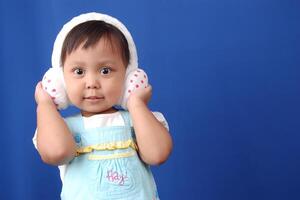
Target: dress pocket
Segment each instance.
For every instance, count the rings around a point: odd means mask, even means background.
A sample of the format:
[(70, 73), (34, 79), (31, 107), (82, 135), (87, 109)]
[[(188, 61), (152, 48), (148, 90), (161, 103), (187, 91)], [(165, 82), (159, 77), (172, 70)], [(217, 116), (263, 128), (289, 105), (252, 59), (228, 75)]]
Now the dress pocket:
[(102, 174), (99, 178), (100, 187), (98, 191), (99, 195), (105, 199), (134, 199), (138, 196), (140, 191), (142, 191), (141, 185), (142, 175), (140, 167), (137, 164), (135, 156), (134, 157), (126, 158), (115, 159), (103, 162), (100, 168), (101, 168)]

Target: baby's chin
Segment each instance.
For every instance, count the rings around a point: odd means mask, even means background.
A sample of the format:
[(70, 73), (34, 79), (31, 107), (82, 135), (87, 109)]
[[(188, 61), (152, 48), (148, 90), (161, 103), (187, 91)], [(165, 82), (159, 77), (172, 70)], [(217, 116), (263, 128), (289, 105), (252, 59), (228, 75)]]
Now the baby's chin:
[(94, 109), (81, 109), (81, 112), (82, 116), (88, 117), (91, 116), (98, 114), (107, 114), (117, 112), (117, 109), (113, 108), (115, 107), (110, 107), (110, 108)]

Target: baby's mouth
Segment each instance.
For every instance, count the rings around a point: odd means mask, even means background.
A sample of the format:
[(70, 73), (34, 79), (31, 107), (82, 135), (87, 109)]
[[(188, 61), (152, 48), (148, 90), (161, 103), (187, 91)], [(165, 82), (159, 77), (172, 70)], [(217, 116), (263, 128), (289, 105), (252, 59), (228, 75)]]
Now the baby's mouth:
[(104, 98), (105, 97), (97, 96), (86, 96), (88, 97), (83, 97), (84, 100), (95, 101), (99, 100), (103, 100)]
[(86, 97), (82, 97), (85, 99), (103, 99), (103, 97), (93, 96), (90, 96)]

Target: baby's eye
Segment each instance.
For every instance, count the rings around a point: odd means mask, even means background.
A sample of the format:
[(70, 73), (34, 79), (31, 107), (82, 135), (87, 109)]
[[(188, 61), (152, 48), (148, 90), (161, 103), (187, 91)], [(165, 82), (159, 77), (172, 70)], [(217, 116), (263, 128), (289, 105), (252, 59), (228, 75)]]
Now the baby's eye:
[(112, 71), (111, 68), (107, 67), (104, 67), (100, 69), (100, 73), (103, 75), (107, 75)]
[(77, 75), (83, 75), (84, 74), (84, 70), (80, 68), (76, 68), (72, 71)]

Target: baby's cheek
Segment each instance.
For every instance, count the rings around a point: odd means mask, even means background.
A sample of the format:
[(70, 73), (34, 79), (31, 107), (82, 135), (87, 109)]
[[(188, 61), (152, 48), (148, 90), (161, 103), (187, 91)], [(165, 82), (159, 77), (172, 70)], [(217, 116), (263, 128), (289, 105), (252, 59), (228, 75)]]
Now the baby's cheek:
[(114, 92), (113, 96), (116, 97), (114, 99), (114, 103), (117, 103), (121, 97), (123, 93), (123, 89), (124, 88), (121, 87), (117, 88)]
[(70, 102), (75, 105), (76, 105), (78, 100), (79, 96), (74, 88), (70, 87), (72, 88), (68, 87), (66, 90), (66, 92)]
[[(106, 94), (109, 94), (109, 97), (113, 104), (117, 104), (123, 93), (123, 88), (122, 84), (117, 84), (119, 85), (113, 85), (115, 86), (111, 88), (109, 92), (108, 90)], [(107, 95), (106, 97), (108, 97)]]

